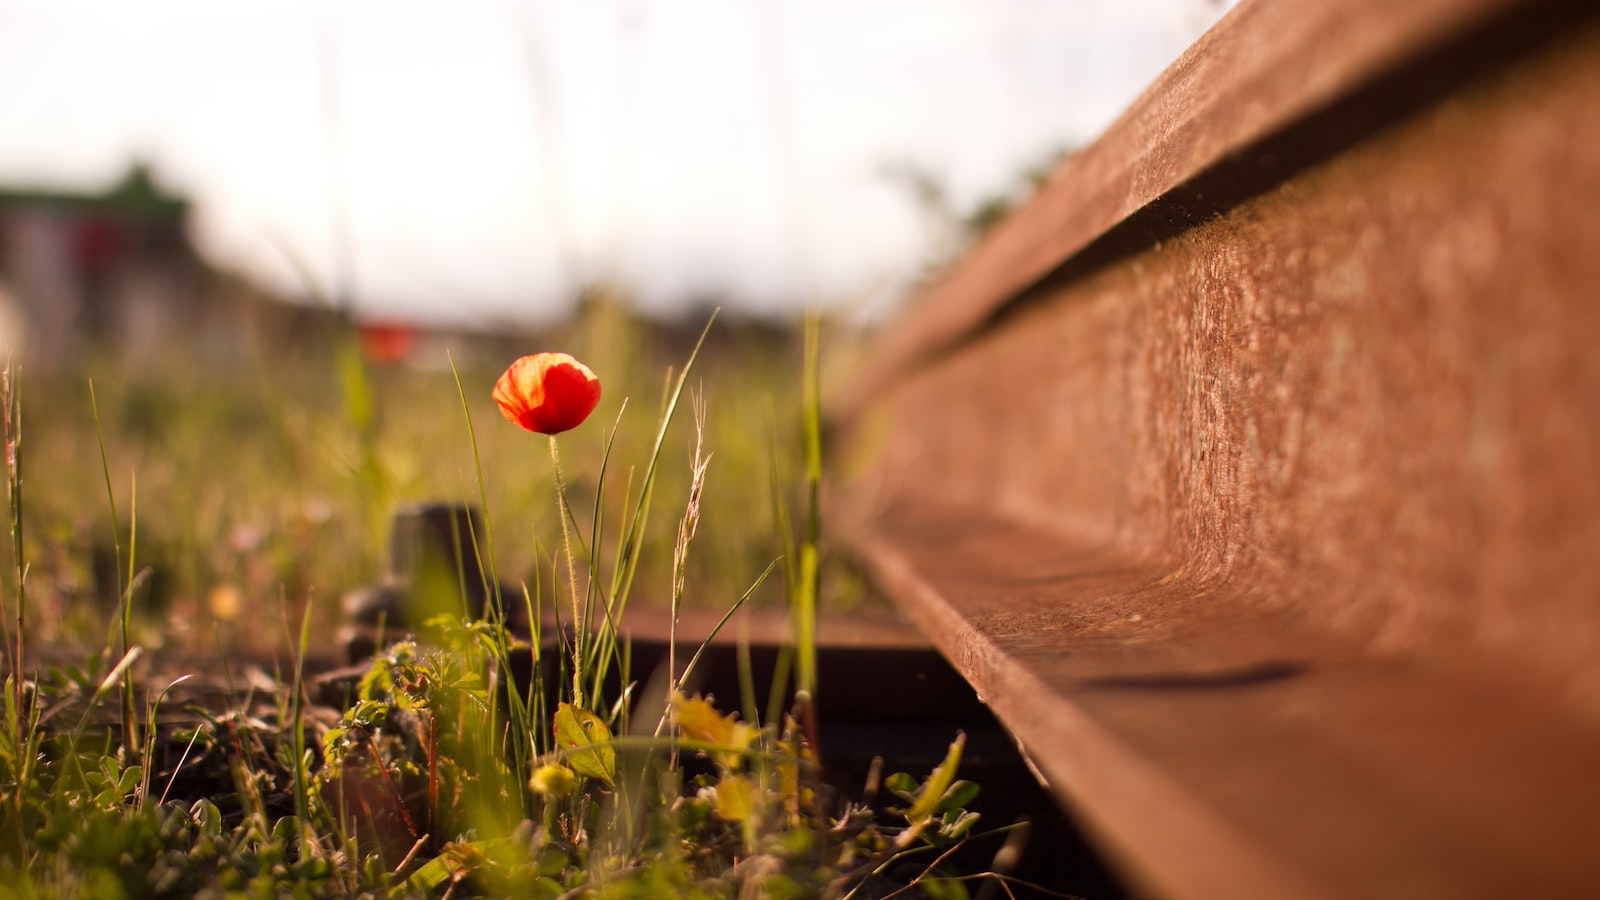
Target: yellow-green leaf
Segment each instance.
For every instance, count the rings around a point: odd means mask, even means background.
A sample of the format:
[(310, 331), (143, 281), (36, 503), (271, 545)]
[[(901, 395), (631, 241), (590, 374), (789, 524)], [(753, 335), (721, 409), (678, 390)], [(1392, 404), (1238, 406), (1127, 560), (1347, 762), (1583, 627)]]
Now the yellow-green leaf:
[(691, 699), (677, 693), (671, 700), (673, 720), (688, 739), (716, 745), (721, 750), (714, 756), (724, 768), (733, 769), (739, 766), (741, 756), (759, 734), (750, 724), (738, 721), (737, 713), (722, 716), (709, 701), (698, 697)]
[(601, 780), (609, 786), (615, 783), (615, 752), (611, 744), (613, 736), (605, 722), (597, 715), (568, 703), (560, 703), (554, 717), (554, 732), (557, 746), (567, 752), (566, 761), (573, 771), (582, 776)]
[(955, 779), (965, 742), (965, 733), (958, 733), (957, 737), (951, 745), (944, 761), (936, 768), (923, 785), (906, 817), (909, 822), (915, 824), (928, 820), (938, 809), (941, 801)]
[(692, 699), (676, 693), (671, 699), (672, 718), (688, 739), (722, 745), (728, 743), (732, 735), (731, 718), (724, 718), (709, 701), (698, 697)]
[(754, 801), (754, 790), (748, 779), (743, 776), (733, 775), (726, 775), (717, 783), (716, 790), (715, 808), (718, 815), (730, 822), (743, 822), (752, 816)]

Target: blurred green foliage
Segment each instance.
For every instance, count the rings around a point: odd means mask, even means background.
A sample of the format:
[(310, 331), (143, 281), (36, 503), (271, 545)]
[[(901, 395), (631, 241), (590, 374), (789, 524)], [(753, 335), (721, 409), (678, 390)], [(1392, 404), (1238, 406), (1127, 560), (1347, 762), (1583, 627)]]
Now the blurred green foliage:
[[(512, 586), (539, 573), (548, 580), (560, 536), (554, 478), (545, 442), (503, 421), (489, 395), (494, 381), (510, 361), (523, 353), (564, 349), (586, 362), (602, 378), (604, 398), (589, 422), (562, 437), (565, 475), (573, 508), (586, 515), (593, 505), (606, 433), (617, 430), (613, 459), (644, 459), (674, 366), (681, 364), (705, 320), (666, 325), (641, 319), (614, 302), (586, 302), (573, 320), (537, 331), (419, 336), (404, 362), (362, 356), (358, 330), (329, 313), (290, 340), (246, 340), (247, 351), (223, 360), (174, 339), (170, 351), (131, 365), (110, 351), (90, 352), (74, 365), (39, 374), (24, 370), (22, 395), (28, 500), (24, 515), (34, 627), (41, 638), (98, 641), (116, 598), (117, 568), (88, 381), (93, 380), (126, 551), (129, 512), (137, 502), (137, 568), (151, 568), (146, 590), (133, 601), (138, 644), (189, 643), (199, 648), (284, 646), (307, 598), (317, 597), (318, 634), (329, 634), (342, 592), (374, 580), (382, 570), (390, 515), (399, 504), (420, 501), (476, 503), (479, 496), (467, 426), (450, 364), (460, 371), (479, 445), (501, 578)], [(704, 394), (711, 465), (702, 501), (705, 527), (685, 591), (685, 603), (725, 606), (738, 597), (781, 547), (770, 506), (772, 463), (797, 481), (804, 467), (800, 435), (801, 345), (800, 329), (722, 318), (715, 324), (688, 388)], [(693, 424), (677, 423), (665, 444), (654, 504), (680, 510), (689, 488)], [(670, 592), (674, 515), (657, 516), (638, 579), (640, 604), (664, 603)], [(606, 493), (607, 522), (620, 522), (630, 472), (612, 471)], [(753, 602), (781, 602), (782, 587), (774, 583)]]

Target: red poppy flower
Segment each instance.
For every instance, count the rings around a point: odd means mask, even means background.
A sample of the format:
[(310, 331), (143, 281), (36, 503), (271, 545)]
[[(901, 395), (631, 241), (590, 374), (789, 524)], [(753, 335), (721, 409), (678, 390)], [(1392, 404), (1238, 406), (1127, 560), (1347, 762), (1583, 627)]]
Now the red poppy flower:
[(529, 431), (552, 435), (575, 428), (584, 421), (598, 404), (601, 394), (601, 383), (590, 369), (566, 353), (538, 353), (515, 360), (498, 381), (492, 393), (505, 417)]

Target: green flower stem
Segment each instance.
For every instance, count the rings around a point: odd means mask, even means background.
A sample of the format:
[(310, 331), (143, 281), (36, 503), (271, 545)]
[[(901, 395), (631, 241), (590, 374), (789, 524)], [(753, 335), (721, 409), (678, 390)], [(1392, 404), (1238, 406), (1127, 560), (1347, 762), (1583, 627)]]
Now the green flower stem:
[(584, 643), (587, 623), (582, 613), (582, 604), (577, 587), (576, 564), (572, 551), (571, 528), (569, 524), (570, 515), (564, 481), (561, 472), (558, 439), (553, 434), (548, 437), (557, 488), (558, 510), (562, 528), (563, 550), (565, 556), (572, 602), (574, 635), (573, 698), (574, 705), (583, 708), (582, 667), (583, 654), (581, 650)]

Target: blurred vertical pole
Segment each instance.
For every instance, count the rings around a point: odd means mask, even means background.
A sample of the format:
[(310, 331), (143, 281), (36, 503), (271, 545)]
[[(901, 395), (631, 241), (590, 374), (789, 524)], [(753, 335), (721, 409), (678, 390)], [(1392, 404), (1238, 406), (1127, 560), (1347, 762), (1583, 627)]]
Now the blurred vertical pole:
[(789, 274), (810, 306), (817, 302), (817, 291), (813, 279), (808, 217), (804, 208), (806, 180), (798, 148), (800, 140), (789, 72), (788, 32), (783, 13), (782, 0), (767, 0), (759, 5), (755, 25), (761, 81), (766, 95), (767, 127), (772, 149), (773, 172), (782, 209), (783, 227), (787, 234)]
[(807, 301), (804, 323), (803, 424), (806, 460), (803, 532), (798, 547), (800, 560), (792, 614), (797, 656), (797, 689), (805, 695), (802, 712), (806, 731), (814, 751), (817, 746), (816, 722), (817, 686), (816, 628), (820, 598), (820, 485), (821, 455), (819, 371), (820, 314), (816, 288), (811, 284), (812, 264), (805, 210), (804, 176), (798, 152), (798, 132), (788, 70), (788, 35), (780, 0), (769, 0), (761, 4), (754, 24), (767, 110), (766, 118), (778, 197), (783, 207), (783, 228), (787, 232), (789, 275)]
[(337, 38), (324, 33), (320, 58), (320, 89), (323, 117), (323, 134), (327, 167), (329, 216), (332, 251), (329, 301), (339, 312), (348, 313), (355, 289), (355, 268), (344, 157), (343, 103)]
[(588, 284), (575, 229), (570, 190), (571, 172), (566, 155), (565, 135), (548, 54), (543, 41), (543, 21), (530, 5), (530, 22), (526, 29), (525, 47), (536, 117), (536, 134), (544, 139), (540, 159), (545, 189), (545, 204), (565, 279), (573, 296), (580, 296)]
[(320, 81), (328, 175), (328, 195), (332, 249), (329, 303), (336, 314), (342, 330), (335, 342), (335, 363), (345, 418), (355, 435), (360, 452), (358, 474), (366, 565), (376, 560), (383, 542), (387, 495), (386, 479), (378, 451), (378, 402), (367, 360), (357, 333), (353, 309), (358, 288), (356, 249), (351, 221), (344, 139), (345, 135), (341, 67), (337, 37), (323, 33)]
[(641, 48), (649, 25), (648, 6), (642, 4), (619, 12), (618, 85), (614, 112), (613, 175), (611, 180), (614, 202), (614, 248), (611, 254), (612, 278), (624, 283), (631, 249), (637, 172), (640, 108), (638, 91), (643, 55)]

